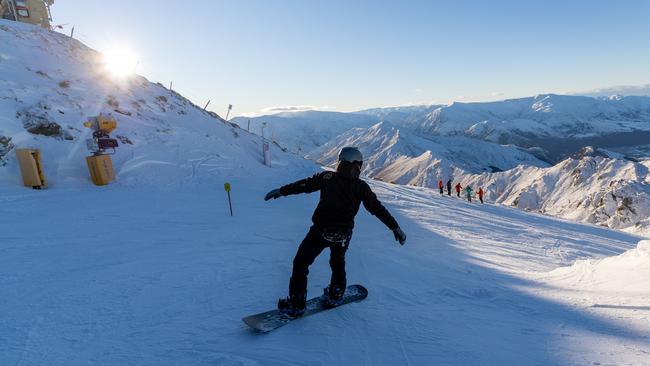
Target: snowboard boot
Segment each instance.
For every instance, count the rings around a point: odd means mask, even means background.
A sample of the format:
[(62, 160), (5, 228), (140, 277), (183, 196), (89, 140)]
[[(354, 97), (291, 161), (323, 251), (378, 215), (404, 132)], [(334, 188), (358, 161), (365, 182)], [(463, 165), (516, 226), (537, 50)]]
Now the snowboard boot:
[(279, 299), (277, 305), (279, 312), (283, 314), (293, 318), (302, 316), (304, 314), (306, 305), (306, 293), (301, 295), (291, 295), (288, 297)]
[(330, 285), (324, 289), (323, 300), (326, 307), (335, 307), (341, 305), (343, 300), (343, 297), (345, 289), (338, 287), (334, 287)]

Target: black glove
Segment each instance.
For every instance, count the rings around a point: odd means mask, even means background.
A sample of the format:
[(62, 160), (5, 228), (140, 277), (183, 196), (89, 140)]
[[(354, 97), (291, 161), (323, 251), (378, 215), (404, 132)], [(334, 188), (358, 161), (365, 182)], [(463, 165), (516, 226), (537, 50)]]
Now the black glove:
[(271, 199), (275, 199), (280, 197), (283, 196), (280, 191), (279, 189), (274, 189), (269, 192), (268, 192), (264, 198), (265, 201), (267, 201)]
[(393, 231), (395, 238), (400, 244), (400, 245), (404, 245), (406, 240), (406, 235), (399, 227), (393, 230)]

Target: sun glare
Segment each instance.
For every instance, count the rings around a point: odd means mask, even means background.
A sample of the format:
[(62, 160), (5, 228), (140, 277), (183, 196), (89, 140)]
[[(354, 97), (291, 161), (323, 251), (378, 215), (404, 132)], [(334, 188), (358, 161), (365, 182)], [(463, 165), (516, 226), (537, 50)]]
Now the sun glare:
[(138, 61), (134, 52), (128, 48), (124, 47), (115, 47), (108, 50), (104, 53), (104, 64), (107, 71), (113, 76), (119, 78), (126, 78), (134, 74), (135, 74)]

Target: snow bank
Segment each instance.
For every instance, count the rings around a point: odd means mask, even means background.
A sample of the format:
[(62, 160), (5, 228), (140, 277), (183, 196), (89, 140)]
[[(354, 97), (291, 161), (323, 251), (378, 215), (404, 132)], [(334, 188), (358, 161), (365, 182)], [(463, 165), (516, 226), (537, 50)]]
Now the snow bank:
[(556, 279), (555, 283), (587, 289), (591, 291), (608, 291), (620, 293), (646, 294), (650, 286), (650, 240), (641, 240), (636, 247), (619, 255), (598, 260), (578, 260), (571, 266), (557, 269), (548, 273), (551, 277)]

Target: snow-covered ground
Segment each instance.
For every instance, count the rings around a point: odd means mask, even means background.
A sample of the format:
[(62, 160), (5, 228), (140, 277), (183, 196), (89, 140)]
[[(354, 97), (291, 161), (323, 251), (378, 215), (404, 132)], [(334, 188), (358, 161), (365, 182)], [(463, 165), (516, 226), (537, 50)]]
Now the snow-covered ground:
[[(349, 282), (365, 284), (371, 294), (365, 301), (300, 320), (264, 336), (250, 331), (240, 319), (246, 315), (273, 308), (278, 297), (285, 295), (293, 255), (306, 230), (318, 195), (291, 196), (267, 203), (261, 199), (266, 190), (305, 174), (279, 174), (263, 182), (247, 176), (233, 180), (234, 217), (229, 216), (225, 194), (216, 178), (213, 186), (191, 186), (169, 190), (127, 187), (117, 184), (108, 187), (43, 190), (3, 189), (1, 210), (0, 273), (0, 365), (66, 365), (83, 364), (158, 365), (203, 364), (233, 365), (338, 364), (342, 365), (519, 364), (544, 365), (647, 364), (650, 348), (649, 282), (650, 256), (644, 248), (625, 254), (635, 259), (616, 265), (616, 257), (589, 265), (574, 261), (610, 257), (633, 249), (640, 238), (598, 227), (581, 225), (498, 206), (469, 204), (459, 199), (439, 196), (431, 190), (378, 183), (372, 185), (408, 234), (407, 244), (401, 248), (380, 221), (362, 211), (347, 259)], [(326, 252), (311, 267), (309, 294), (317, 295), (330, 278)]]

